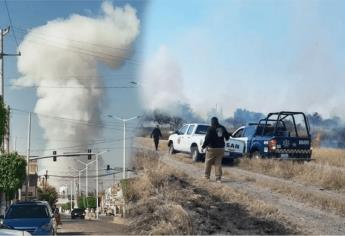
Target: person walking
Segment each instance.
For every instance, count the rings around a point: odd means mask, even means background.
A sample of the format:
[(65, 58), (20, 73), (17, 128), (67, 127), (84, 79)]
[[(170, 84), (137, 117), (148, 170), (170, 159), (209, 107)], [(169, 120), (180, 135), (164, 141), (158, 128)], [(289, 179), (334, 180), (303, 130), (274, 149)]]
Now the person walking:
[(156, 151), (158, 151), (159, 141), (159, 140), (162, 136), (161, 132), (158, 125), (153, 129), (153, 130), (151, 134), (151, 138), (153, 138)]
[(209, 180), (211, 171), (212, 165), (214, 165), (215, 169), (216, 182), (221, 182), (222, 172), (222, 160), (224, 156), (224, 152), (225, 140), (229, 140), (230, 136), (225, 127), (219, 124), (217, 117), (211, 117), (211, 126), (208, 128), (203, 145), (202, 146), (203, 149), (207, 148), (206, 156), (205, 161), (205, 174), (204, 178)]

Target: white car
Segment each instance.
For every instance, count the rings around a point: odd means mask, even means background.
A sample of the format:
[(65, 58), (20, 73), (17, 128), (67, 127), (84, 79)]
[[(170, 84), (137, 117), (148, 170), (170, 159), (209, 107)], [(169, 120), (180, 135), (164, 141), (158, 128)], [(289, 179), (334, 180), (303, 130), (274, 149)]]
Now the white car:
[[(205, 150), (202, 150), (202, 146), (208, 129), (211, 126), (207, 124), (195, 123), (186, 124), (178, 130), (169, 136), (168, 144), (169, 148), (169, 153), (174, 154), (175, 152), (179, 152), (190, 153), (193, 161), (195, 162), (201, 160), (205, 154)], [(230, 139), (225, 142), (225, 158), (229, 159), (233, 159), (242, 156), (245, 146), (245, 141), (237, 138), (238, 137), (230, 137)]]
[(190, 153), (193, 161), (199, 161), (205, 153), (202, 149), (202, 145), (204, 141), (207, 131), (210, 125), (206, 124), (194, 123), (186, 124), (169, 136), (168, 144), (169, 148), (169, 154), (173, 154), (176, 152), (181, 152)]
[(13, 229), (1, 228), (3, 226), (0, 226), (0, 234), (2, 236), (2, 235), (7, 236), (5, 235), (20, 236), (31, 236), (31, 234), (25, 231), (15, 230)]

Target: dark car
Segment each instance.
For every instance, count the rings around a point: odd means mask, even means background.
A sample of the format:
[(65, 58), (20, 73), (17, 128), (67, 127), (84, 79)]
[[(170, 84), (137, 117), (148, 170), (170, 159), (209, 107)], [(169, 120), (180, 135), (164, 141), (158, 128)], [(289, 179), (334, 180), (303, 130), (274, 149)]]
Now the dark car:
[(85, 211), (84, 209), (76, 208), (72, 210), (71, 214), (71, 218), (73, 219), (77, 218), (84, 219), (85, 217)]
[(56, 222), (52, 211), (48, 203), (43, 201), (33, 201), (31, 202), (18, 202), (11, 205), (7, 211), (4, 219), (3, 224), (17, 230), (27, 231), (33, 235), (56, 235)]

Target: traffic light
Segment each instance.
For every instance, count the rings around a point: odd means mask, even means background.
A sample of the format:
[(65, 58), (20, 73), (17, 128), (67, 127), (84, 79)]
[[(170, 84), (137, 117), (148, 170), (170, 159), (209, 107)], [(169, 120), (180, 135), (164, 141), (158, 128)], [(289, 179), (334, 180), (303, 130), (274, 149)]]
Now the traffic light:
[[(88, 160), (91, 160), (92, 159), (92, 155), (90, 154), (88, 154)], [(88, 149), (88, 153), (91, 153), (92, 152), (91, 149)]]
[(107, 165), (107, 171), (110, 171), (110, 165)]
[(53, 160), (55, 163), (57, 159), (56, 155), (56, 151), (53, 151)]

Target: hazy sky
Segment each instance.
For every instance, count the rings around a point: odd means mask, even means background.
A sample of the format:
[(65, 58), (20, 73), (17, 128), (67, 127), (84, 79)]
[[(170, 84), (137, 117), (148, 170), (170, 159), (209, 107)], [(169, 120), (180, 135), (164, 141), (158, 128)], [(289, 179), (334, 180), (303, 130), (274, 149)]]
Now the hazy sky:
[[(222, 108), (225, 115), (232, 115), (234, 109), (239, 107), (266, 113), (281, 110), (297, 110), (307, 112), (320, 111), (324, 116), (339, 115), (345, 118), (345, 112), (342, 108), (345, 104), (344, 93), (345, 81), (343, 77), (345, 70), (345, 24), (345, 1), (290, 1), (244, 0), (188, 1), (176, 0), (174, 1), (152, 1), (148, 8), (145, 32), (146, 58), (148, 62), (142, 81), (145, 92), (152, 90), (149, 84), (158, 84), (161, 95), (166, 100), (161, 100), (159, 104), (146, 100), (152, 106), (163, 107), (171, 102), (170, 96), (190, 103), (197, 112), (204, 114), (217, 105)], [(175, 74), (175, 70), (179, 71), (174, 79), (166, 78), (167, 74)], [(167, 71), (166, 75), (158, 76), (158, 70)], [(151, 69), (150, 64), (158, 64), (157, 70)], [(162, 79), (168, 82), (164, 84), (157, 83)]]

